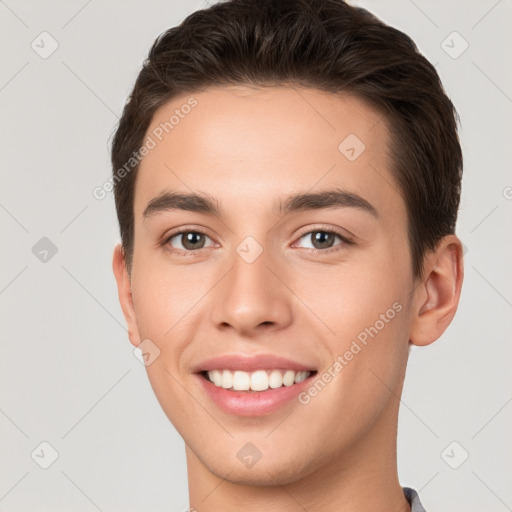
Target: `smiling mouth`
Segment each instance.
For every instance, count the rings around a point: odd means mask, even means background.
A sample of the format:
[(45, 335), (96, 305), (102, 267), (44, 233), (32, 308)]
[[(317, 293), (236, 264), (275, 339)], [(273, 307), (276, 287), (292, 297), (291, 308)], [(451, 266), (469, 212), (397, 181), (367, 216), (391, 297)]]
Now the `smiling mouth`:
[(302, 382), (316, 375), (318, 371), (299, 371), (279, 369), (273, 369), (271, 370), (258, 370), (251, 372), (242, 371), (220, 370), (203, 371), (199, 374), (205, 379), (217, 387), (229, 391), (247, 393), (259, 393), (284, 387), (289, 387)]

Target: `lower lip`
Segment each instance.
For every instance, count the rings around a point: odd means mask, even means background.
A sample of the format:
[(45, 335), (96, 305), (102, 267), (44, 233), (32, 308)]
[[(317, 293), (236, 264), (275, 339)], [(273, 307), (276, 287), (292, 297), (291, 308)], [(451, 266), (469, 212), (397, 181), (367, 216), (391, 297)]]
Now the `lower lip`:
[(260, 416), (270, 414), (277, 411), (289, 402), (296, 399), (298, 404), (297, 395), (311, 384), (311, 379), (317, 374), (314, 373), (306, 379), (299, 383), (274, 389), (270, 388), (264, 391), (258, 392), (231, 391), (221, 387), (218, 387), (200, 374), (196, 374), (208, 396), (224, 411), (231, 414), (242, 416)]

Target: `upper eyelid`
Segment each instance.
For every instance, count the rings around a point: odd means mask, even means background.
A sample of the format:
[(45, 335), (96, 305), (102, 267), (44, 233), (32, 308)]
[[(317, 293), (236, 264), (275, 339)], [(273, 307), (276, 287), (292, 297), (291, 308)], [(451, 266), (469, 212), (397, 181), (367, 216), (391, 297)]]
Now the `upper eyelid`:
[[(297, 241), (298, 241), (305, 236), (315, 232), (325, 232), (333, 234), (341, 239), (341, 243), (329, 248), (324, 249), (306, 248), (307, 250), (323, 253), (327, 253), (331, 251), (337, 250), (340, 246), (349, 245), (353, 245), (353, 241), (351, 237), (341, 234), (338, 230), (329, 228), (330, 229), (322, 228), (317, 228), (313, 229), (310, 229), (297, 236)], [(293, 245), (294, 245), (298, 242), (294, 242)]]
[[(351, 237), (340, 233), (340, 228), (335, 228), (318, 225), (314, 226), (305, 227), (303, 231), (301, 230), (295, 237), (296, 241), (309, 234), (316, 232), (326, 232), (331, 233), (341, 238), (344, 243), (352, 243)], [(205, 228), (189, 227), (182, 228), (177, 228), (177, 231), (173, 232), (163, 237), (163, 244), (167, 244), (170, 240), (176, 236), (191, 232), (201, 233), (211, 239), (214, 245), (218, 244), (214, 237), (210, 236)], [(190, 250), (184, 252), (197, 252), (203, 249), (210, 248), (212, 247), (206, 247), (194, 251)], [(325, 253), (328, 249), (324, 250), (320, 249), (310, 249), (313, 250), (317, 250)], [(173, 249), (177, 251), (183, 251), (180, 249)]]
[[(310, 232), (317, 231), (337, 231), (335, 232), (343, 231), (347, 233), (347, 237), (351, 236), (355, 236), (350, 231), (345, 228), (328, 226), (324, 224), (318, 223), (313, 223), (313, 224), (300, 229), (299, 234), (295, 236), (301, 236)], [(184, 232), (192, 232), (196, 231), (199, 232), (209, 235), (210, 230), (209, 229), (199, 225), (192, 225), (194, 224), (178, 227), (173, 229), (168, 232), (170, 234), (164, 234), (163, 238), (167, 238)]]
[[(332, 232), (332, 233), (336, 234), (342, 238), (346, 239), (350, 239), (355, 236), (347, 230), (337, 227), (330, 227), (323, 225), (315, 225), (304, 228), (304, 231), (300, 230), (298, 235), (295, 236), (301, 237), (307, 234), (318, 231)], [(342, 234), (345, 230), (347, 234)]]
[(203, 234), (207, 236), (215, 242), (215, 239), (209, 234), (205, 228), (189, 227), (179, 228), (175, 231), (173, 230), (169, 233), (164, 235), (162, 238), (162, 243), (167, 243), (170, 239), (176, 236), (181, 235), (187, 233), (194, 232)]

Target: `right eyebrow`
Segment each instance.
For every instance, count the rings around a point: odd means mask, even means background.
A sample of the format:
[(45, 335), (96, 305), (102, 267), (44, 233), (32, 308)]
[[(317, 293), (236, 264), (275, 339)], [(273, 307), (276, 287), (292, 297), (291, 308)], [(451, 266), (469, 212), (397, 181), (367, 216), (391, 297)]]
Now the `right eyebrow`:
[(220, 216), (220, 209), (217, 202), (212, 198), (206, 195), (201, 195), (194, 193), (190, 194), (186, 193), (165, 192), (149, 201), (143, 213), (143, 219), (161, 212), (172, 210), (182, 210), (196, 212), (214, 216)]

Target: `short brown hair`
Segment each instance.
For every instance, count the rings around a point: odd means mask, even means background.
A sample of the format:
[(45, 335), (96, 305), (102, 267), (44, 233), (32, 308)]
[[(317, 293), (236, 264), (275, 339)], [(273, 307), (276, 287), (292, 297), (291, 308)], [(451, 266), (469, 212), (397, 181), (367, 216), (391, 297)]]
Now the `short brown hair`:
[[(441, 238), (454, 232), (459, 207), (462, 172), (462, 154), (457, 132), (457, 112), (444, 90), (434, 66), (420, 54), (414, 42), (404, 33), (386, 24), (364, 9), (351, 6), (340, 0), (227, 0), (190, 14), (181, 24), (166, 31), (156, 39), (138, 76), (115, 133), (112, 148), (113, 173), (123, 167), (141, 146), (156, 110), (179, 94), (203, 90), (210, 86), (241, 84), (259, 86), (294, 84), (333, 93), (349, 93), (367, 102), (384, 114), (391, 136), (392, 171), (399, 186), (407, 208), (408, 233), (413, 276), (421, 276), (425, 252), (434, 249)], [(114, 180), (115, 201), (123, 247), (129, 274), (132, 266), (134, 236), (134, 188), (138, 165), (134, 165), (132, 171)]]

